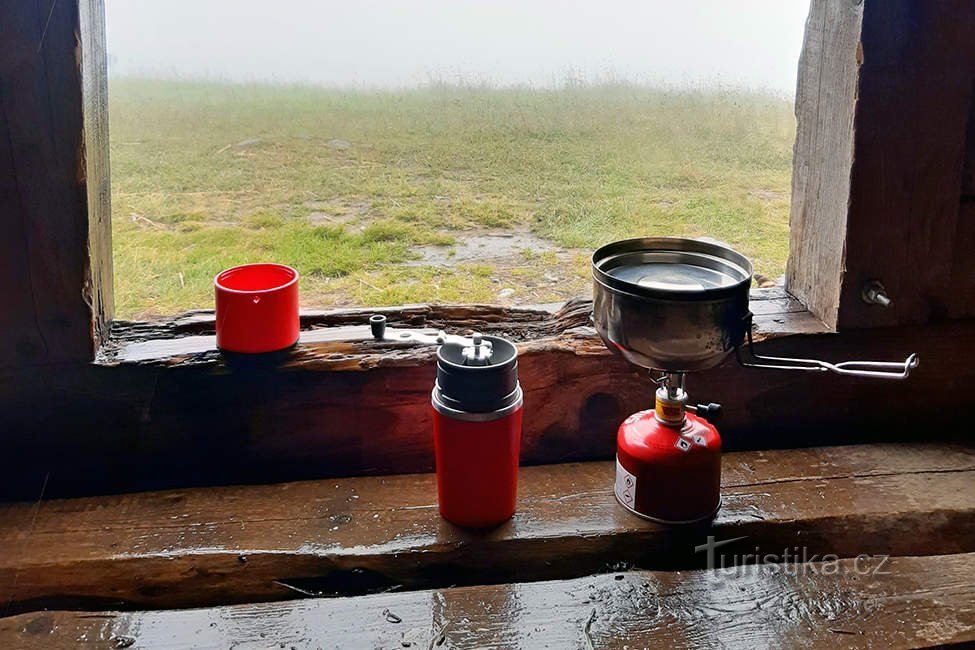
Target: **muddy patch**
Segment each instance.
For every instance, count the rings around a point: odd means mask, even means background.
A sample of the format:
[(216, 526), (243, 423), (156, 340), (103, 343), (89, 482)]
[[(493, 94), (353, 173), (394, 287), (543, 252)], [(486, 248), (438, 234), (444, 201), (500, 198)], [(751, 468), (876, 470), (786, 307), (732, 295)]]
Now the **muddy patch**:
[(491, 267), (490, 281), (495, 287), (495, 302), (506, 304), (550, 302), (563, 299), (564, 292), (574, 295), (585, 289), (573, 275), (573, 261), (581, 252), (576, 249), (565, 249), (526, 230), (491, 232), (478, 231), (455, 233), (456, 243), (451, 246), (422, 246), (417, 248), (418, 258), (406, 263), (412, 266), (447, 268), (469, 265), (483, 265)]
[(787, 199), (786, 193), (767, 189), (757, 189), (749, 191), (749, 195), (762, 201), (767, 202), (776, 202), (783, 201)]
[(308, 222), (314, 225), (343, 225), (354, 221), (366, 215), (371, 210), (371, 202), (356, 199), (353, 201), (305, 201), (302, 206), (310, 210), (305, 217)]
[(453, 266), (466, 263), (497, 263), (503, 261), (515, 261), (524, 263), (536, 254), (562, 251), (557, 246), (528, 232), (512, 232), (510, 233), (496, 233), (458, 234), (456, 243), (451, 246), (422, 246), (416, 250), (422, 257), (410, 263), (414, 265), (433, 266)]

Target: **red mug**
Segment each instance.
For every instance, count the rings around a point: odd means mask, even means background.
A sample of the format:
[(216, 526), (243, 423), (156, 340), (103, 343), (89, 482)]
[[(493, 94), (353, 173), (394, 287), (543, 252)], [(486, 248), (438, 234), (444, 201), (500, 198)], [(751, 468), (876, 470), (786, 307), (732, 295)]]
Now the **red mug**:
[(214, 278), (216, 313), (216, 335), (217, 347), (223, 350), (242, 353), (264, 353), (288, 348), (297, 342), (300, 330), (298, 288), (299, 273), (287, 265), (268, 263), (257, 263), (238, 266), (223, 271)]

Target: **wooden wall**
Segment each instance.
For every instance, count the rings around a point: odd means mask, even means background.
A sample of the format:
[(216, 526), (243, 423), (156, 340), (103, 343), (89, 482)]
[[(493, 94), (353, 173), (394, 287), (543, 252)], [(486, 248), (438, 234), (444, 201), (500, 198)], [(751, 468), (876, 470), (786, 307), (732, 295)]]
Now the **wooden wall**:
[[(942, 2), (833, 0), (813, 0), (800, 69), (797, 102), (798, 137), (796, 142), (791, 221), (791, 256), (786, 287), (829, 325), (840, 328), (935, 322), (948, 318), (975, 316), (975, 259), (970, 254), (970, 212), (962, 206), (966, 137), (972, 139), (970, 121), (975, 64), (975, 4), (967, 0), (947, 0)], [(865, 283), (879, 279), (893, 303), (887, 308), (865, 302), (860, 296)]]

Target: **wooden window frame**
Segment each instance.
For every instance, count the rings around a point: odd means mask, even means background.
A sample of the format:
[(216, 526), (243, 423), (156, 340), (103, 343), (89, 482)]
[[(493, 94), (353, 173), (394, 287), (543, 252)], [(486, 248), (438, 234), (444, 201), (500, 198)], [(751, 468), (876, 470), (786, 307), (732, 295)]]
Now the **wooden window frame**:
[(108, 150), (107, 75), (103, 3), (99, 0), (59, 2), (33, 1), (5, 3), (0, 12), (0, 202), (0, 209), (8, 237), (0, 249), (0, 269), (9, 289), (6, 308), (0, 311), (0, 367), (92, 361), (108, 330), (113, 313), (113, 288)]
[[(0, 243), (0, 269), (8, 283), (5, 310), (0, 310), (0, 469), (8, 476), (8, 495), (35, 495), (39, 477), (52, 477), (51, 494), (431, 470), (428, 393), (433, 374), (429, 350), (390, 348), (364, 340), (364, 309), (304, 313), (302, 346), (275, 360), (226, 362), (212, 347), (212, 315), (204, 310), (153, 323), (113, 322), (105, 35), (103, 0), (25, 0), (0, 7), (0, 213), (10, 236)], [(725, 443), (735, 449), (888, 439), (907, 424), (930, 424), (975, 395), (975, 288), (975, 265), (967, 251), (975, 241), (975, 123), (972, 98), (975, 69), (975, 7), (963, 0), (919, 4), (908, 0), (812, 0), (800, 65), (787, 288), (753, 293), (760, 344), (765, 351), (833, 358), (892, 358), (918, 351), (923, 363), (912, 381), (896, 385), (797, 373), (746, 370), (731, 362), (692, 378), (695, 395), (726, 404)], [(634, 370), (611, 356), (586, 326), (587, 302), (571, 301), (560, 309), (506, 309), (494, 306), (426, 306), (387, 310), (393, 325), (476, 327), (510, 333), (520, 341), (527, 404), (523, 461), (534, 464), (612, 457), (615, 425), (624, 414), (645, 407), (652, 391)], [(893, 302), (889, 308), (863, 302), (862, 287), (871, 279), (882, 282)], [(913, 406), (918, 394), (925, 394), (923, 410)]]

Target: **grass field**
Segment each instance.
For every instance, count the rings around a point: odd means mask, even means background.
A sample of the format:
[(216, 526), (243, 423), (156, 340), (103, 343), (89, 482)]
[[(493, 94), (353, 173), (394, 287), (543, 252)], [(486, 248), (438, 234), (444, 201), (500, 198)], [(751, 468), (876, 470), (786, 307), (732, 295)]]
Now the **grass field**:
[(303, 304), (396, 304), (429, 301), (532, 303), (553, 301), (588, 291), (588, 251), (616, 238), (649, 234), (708, 235), (730, 242), (754, 260), (757, 272), (776, 278), (783, 270), (788, 250), (788, 207), (794, 120), (790, 100), (736, 91), (670, 91), (623, 85), (602, 85), (543, 90), (435, 86), (407, 91), (343, 91), (308, 87), (123, 79), (110, 82), (111, 156), (117, 315), (124, 318), (165, 314), (212, 305), (212, 277), (222, 268), (250, 261), (277, 260), (300, 269)]

